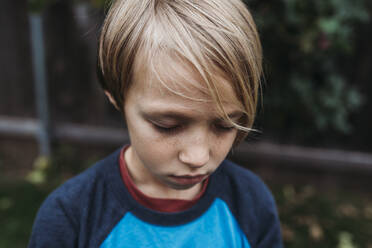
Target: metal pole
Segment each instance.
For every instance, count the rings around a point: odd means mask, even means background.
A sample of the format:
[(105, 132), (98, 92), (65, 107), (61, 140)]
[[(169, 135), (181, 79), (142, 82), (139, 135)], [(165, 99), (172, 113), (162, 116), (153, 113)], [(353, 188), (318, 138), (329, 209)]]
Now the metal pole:
[(32, 55), (34, 77), (35, 89), (36, 104), (38, 117), (40, 123), (37, 137), (39, 145), (39, 149), (40, 155), (46, 156), (50, 156), (51, 149), (50, 148), (50, 128), (49, 123), (48, 102), (47, 91), (45, 59), (43, 36), (42, 19), (41, 14), (37, 13), (31, 13), (29, 17), (31, 33)]

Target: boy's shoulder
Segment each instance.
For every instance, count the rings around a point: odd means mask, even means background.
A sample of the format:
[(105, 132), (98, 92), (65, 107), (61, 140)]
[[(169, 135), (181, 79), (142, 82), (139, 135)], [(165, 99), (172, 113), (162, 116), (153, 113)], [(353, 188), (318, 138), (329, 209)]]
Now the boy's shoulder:
[(235, 217), (244, 233), (248, 235), (252, 244), (260, 244), (259, 247), (281, 247), (280, 227), (279, 222), (278, 215), (274, 198), (266, 184), (258, 176), (248, 169), (238, 165), (226, 159), (221, 165), (215, 181), (218, 181), (216, 189), (214, 193), (217, 198), (219, 198), (225, 202)]
[[(113, 153), (78, 175), (68, 180), (49, 195), (42, 204), (36, 216), (30, 240), (29, 247), (50, 247), (43, 245), (53, 243), (57, 237), (61, 243), (59, 247), (75, 247), (78, 239), (88, 242), (95, 247), (103, 237), (99, 236), (93, 238), (89, 236), (90, 232), (87, 227), (94, 224), (92, 216), (98, 213), (102, 213), (103, 209), (119, 209), (114, 190), (112, 185), (120, 185), (120, 178), (118, 165), (119, 149)], [(104, 219), (110, 219), (106, 215), (101, 218), (103, 222), (101, 227), (105, 224)], [(67, 239), (62, 238), (62, 236), (71, 237)], [(98, 232), (104, 234), (104, 232)]]
[(107, 189), (109, 178), (118, 163), (119, 150), (97, 162), (87, 169), (79, 174), (69, 179), (57, 188), (51, 193), (50, 193), (41, 206), (39, 210), (39, 214), (47, 213), (52, 209), (56, 207), (66, 210), (68, 215), (72, 217), (81, 215), (82, 206), (88, 206), (93, 197), (92, 192), (100, 193)]
[(238, 165), (238, 164), (228, 159), (226, 159), (222, 162), (221, 166), (222, 172), (227, 175), (236, 178), (243, 178), (255, 181), (256, 182), (257, 181), (262, 182), (262, 180), (253, 172), (248, 168), (241, 166), (243, 165)]
[(79, 174), (69, 179), (60, 186), (49, 195), (47, 199), (50, 198), (73, 198), (82, 199), (82, 197), (86, 195), (85, 193), (91, 191), (93, 187), (100, 187), (101, 184), (106, 184), (109, 179), (110, 175), (113, 174), (118, 164), (118, 160), (120, 149), (97, 162), (87, 169)]
[(244, 195), (249, 195), (254, 198), (264, 199), (267, 198), (271, 199), (272, 197), (271, 193), (269, 189), (260, 177), (253, 172), (247, 168), (241, 166), (229, 160), (225, 160), (221, 165), (221, 169), (219, 174), (223, 175), (225, 179), (223, 180), (228, 186), (234, 190), (236, 190), (240, 193)]

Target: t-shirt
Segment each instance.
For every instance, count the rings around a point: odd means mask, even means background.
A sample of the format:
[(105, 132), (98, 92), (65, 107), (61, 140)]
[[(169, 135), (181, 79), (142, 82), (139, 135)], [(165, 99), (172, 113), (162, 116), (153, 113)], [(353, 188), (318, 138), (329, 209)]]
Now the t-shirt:
[(119, 161), (120, 153), (119, 149), (84, 172), (69, 180), (51, 194), (42, 205), (36, 217), (28, 247), (99, 247), (103, 248), (110, 247), (167, 247), (171, 248), (184, 247), (216, 247), (266, 247), (271, 248), (282, 247), (279, 221), (273, 197), (261, 180), (251, 172), (227, 160), (223, 161), (217, 170), (210, 176), (206, 190), (199, 200), (190, 208), (180, 212), (166, 213), (150, 209), (142, 205), (134, 199), (123, 182), (120, 173)]

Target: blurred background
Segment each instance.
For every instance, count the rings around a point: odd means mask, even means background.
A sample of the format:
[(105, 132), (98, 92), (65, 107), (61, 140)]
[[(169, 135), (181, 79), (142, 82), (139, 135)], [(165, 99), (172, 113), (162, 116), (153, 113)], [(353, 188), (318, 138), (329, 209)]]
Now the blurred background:
[[(372, 122), (372, 73), (372, 1), (365, 0), (246, 0), (258, 26), (263, 46), (265, 75), (262, 89), (263, 95), (256, 124), (257, 132), (251, 133), (246, 142), (232, 151), (230, 158), (260, 175), (272, 190), (277, 202), (282, 225), (282, 232), (286, 247), (301, 247), (372, 248), (372, 133), (370, 129)], [(3, 0), (0, 5), (0, 241), (0, 247), (26, 247), (36, 212), (46, 195), (67, 179), (80, 172), (129, 140), (121, 116), (109, 103), (99, 87), (96, 76), (96, 55), (98, 34), (104, 17), (105, 5), (104, 0), (18, 0)]]

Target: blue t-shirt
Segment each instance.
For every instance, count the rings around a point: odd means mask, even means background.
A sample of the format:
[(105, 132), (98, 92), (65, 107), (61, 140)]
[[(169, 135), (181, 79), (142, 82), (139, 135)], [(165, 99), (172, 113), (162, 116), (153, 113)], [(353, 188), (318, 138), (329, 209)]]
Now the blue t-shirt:
[(273, 197), (262, 181), (250, 171), (242, 168), (229, 161), (225, 160), (211, 176), (205, 193), (195, 205), (185, 211), (173, 213), (158, 212), (147, 208), (139, 204), (129, 193), (122, 180), (119, 167), (119, 158), (120, 150), (117, 151), (79, 175), (69, 180), (50, 195), (42, 205), (37, 215), (29, 244), (30, 248), (39, 247), (98, 247), (102, 248), (115, 247), (151, 247), (168, 248), (187, 247), (205, 248), (210, 247), (217, 248), (221, 247), (272, 248), (282, 247), (279, 221)]

